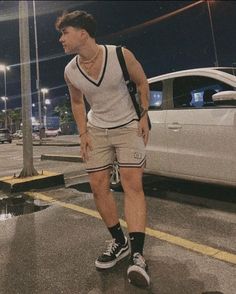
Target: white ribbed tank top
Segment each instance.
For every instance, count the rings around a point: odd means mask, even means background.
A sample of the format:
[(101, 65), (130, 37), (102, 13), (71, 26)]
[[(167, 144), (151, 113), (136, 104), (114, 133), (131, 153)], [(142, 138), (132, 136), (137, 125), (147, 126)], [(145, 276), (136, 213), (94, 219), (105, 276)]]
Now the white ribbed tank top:
[(91, 108), (88, 114), (88, 120), (93, 126), (104, 128), (111, 128), (120, 126), (126, 124), (135, 119), (137, 119), (137, 115), (134, 107), (131, 98), (124, 80), (122, 71), (116, 53), (116, 46), (112, 45), (102, 45), (103, 53), (103, 61), (102, 68), (97, 80), (95, 80), (86, 74), (86, 72), (80, 67), (78, 62), (79, 56), (75, 56), (67, 65), (65, 68), (66, 75), (74, 87), (78, 88), (84, 95)]

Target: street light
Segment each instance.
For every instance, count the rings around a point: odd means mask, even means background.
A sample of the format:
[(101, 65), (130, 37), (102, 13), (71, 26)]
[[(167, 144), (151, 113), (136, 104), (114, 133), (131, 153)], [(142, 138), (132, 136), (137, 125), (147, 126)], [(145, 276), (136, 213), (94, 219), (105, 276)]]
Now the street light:
[(6, 84), (7, 86), (6, 79), (6, 71), (11, 69), (10, 68), (10, 67), (3, 64), (0, 64), (0, 71), (2, 71), (4, 75), (4, 95), (1, 99), (5, 102), (5, 128), (7, 128), (7, 115), (6, 100), (8, 99), (7, 96), (7, 88)]
[[(210, 6), (210, 2), (209, 0), (205, 1), (207, 2), (207, 4), (209, 16), (210, 23), (211, 29), (212, 38), (214, 51), (215, 59), (215, 66), (217, 67), (219, 66), (217, 54), (216, 45), (214, 32), (212, 20), (211, 10)], [(213, 2), (212, 0), (211, 2)]]
[(4, 108), (5, 115), (5, 128), (7, 128), (7, 103), (8, 97), (4, 96), (1, 97), (1, 98), (4, 102), (4, 103), (5, 108), (4, 106), (5, 110)]
[(43, 126), (46, 130), (46, 109), (45, 98), (46, 94), (50, 91), (46, 88), (42, 88), (41, 91), (43, 95), (43, 106), (44, 110), (43, 117)]
[(50, 99), (45, 99), (45, 103), (46, 105), (50, 105), (51, 103)]

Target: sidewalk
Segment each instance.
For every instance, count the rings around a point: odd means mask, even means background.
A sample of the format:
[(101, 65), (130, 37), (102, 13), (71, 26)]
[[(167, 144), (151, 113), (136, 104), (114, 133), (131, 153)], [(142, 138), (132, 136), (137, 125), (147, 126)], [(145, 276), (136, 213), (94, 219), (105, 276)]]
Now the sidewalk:
[[(80, 146), (80, 139), (78, 135), (63, 135), (65, 136), (60, 136), (48, 138), (43, 139), (41, 145), (39, 141), (38, 142), (34, 142), (35, 144), (33, 145), (37, 145), (56, 146), (61, 146), (65, 147)], [(41, 154), (41, 160), (54, 160), (58, 161), (77, 162), (83, 162), (82, 157), (78, 154), (78, 150), (76, 150), (76, 154), (74, 154), (75, 152), (71, 148), (71, 153), (69, 150), (69, 153), (65, 154), (59, 154), (55, 152), (56, 153), (50, 154)]]
[[(65, 185), (64, 175), (60, 173), (55, 173), (44, 171), (44, 175), (40, 175), (22, 178), (16, 178), (13, 176), (8, 176), (0, 177), (0, 189), (9, 192), (15, 192), (26, 191), (32, 189), (43, 189), (43, 188), (56, 186)], [(33, 140), (33, 146), (59, 146), (71, 148), (75, 146), (80, 146), (80, 141), (78, 135), (62, 135), (62, 136), (43, 138), (40, 143), (40, 139)], [(58, 149), (54, 148), (55, 153), (51, 154), (41, 154), (41, 160), (50, 160), (63, 161), (78, 162), (82, 162), (82, 158), (77, 154), (79, 154), (78, 149), (74, 150), (74, 155), (70, 153), (70, 151), (65, 154), (58, 154)], [(24, 141), (20, 140), (16, 141), (16, 145), (22, 145)]]
[[(42, 145), (51, 146), (80, 146), (80, 139), (78, 135), (60, 135), (62, 136), (50, 137), (42, 138), (40, 142), (40, 139), (34, 139), (33, 142), (33, 146), (38, 146)], [(23, 143), (22, 140), (20, 140), (15, 144), (20, 145), (24, 144)]]

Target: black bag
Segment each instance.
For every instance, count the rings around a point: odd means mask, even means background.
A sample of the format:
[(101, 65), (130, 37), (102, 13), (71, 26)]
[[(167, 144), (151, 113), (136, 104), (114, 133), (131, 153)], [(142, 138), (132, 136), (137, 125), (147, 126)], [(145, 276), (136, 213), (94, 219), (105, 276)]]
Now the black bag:
[[(129, 92), (138, 117), (140, 121), (140, 118), (141, 116), (139, 104), (138, 103), (136, 97), (137, 92), (136, 85), (130, 78), (126, 65), (124, 57), (122, 52), (122, 48), (121, 46), (117, 46), (116, 49), (118, 59), (122, 70), (125, 82), (127, 86)], [(147, 113), (149, 130), (151, 129), (151, 123), (149, 117)]]

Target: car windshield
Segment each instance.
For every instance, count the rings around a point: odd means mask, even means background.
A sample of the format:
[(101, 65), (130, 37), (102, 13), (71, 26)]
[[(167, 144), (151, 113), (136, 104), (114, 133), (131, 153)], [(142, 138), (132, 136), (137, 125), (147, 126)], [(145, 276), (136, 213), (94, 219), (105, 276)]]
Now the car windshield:
[(8, 133), (8, 130), (0, 130), (0, 133)]

